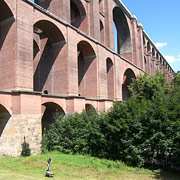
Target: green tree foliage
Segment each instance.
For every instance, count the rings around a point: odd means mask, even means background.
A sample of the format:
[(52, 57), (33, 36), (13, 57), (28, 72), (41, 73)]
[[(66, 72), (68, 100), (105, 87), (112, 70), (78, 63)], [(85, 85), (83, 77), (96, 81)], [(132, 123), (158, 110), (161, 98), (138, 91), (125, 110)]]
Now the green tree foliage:
[(56, 122), (52, 124), (51, 129), (44, 135), (43, 148), (50, 150), (56, 150), (67, 153), (81, 153), (116, 160), (121, 160), (130, 165), (139, 166), (146, 165), (159, 164), (165, 167), (180, 167), (180, 161), (178, 157), (180, 156), (180, 82), (180, 77), (178, 74), (175, 78), (172, 85), (166, 82), (165, 75), (157, 71), (156, 75), (152, 76), (146, 74), (138, 76), (132, 83), (129, 88), (132, 96), (127, 101), (114, 103), (114, 105), (108, 112), (99, 115), (93, 110), (79, 114), (69, 115), (66, 117), (58, 116)]
[(175, 166), (180, 167), (180, 158), (179, 160), (180, 154), (180, 74), (178, 73), (177, 73), (173, 81), (173, 87), (174, 87), (170, 97), (169, 104), (169, 116), (171, 120), (172, 126), (172, 132), (173, 144), (171, 149), (171, 153), (170, 154), (171, 160)]
[(76, 114), (65, 116), (67, 117), (58, 116), (55, 123), (51, 125), (51, 128), (45, 134), (43, 138), (42, 144), (43, 152), (45, 148), (49, 150), (49, 151), (56, 150), (57, 150), (64, 153), (75, 153), (90, 154), (94, 156), (102, 156), (103, 152), (100, 144), (102, 144), (104, 140), (103, 135), (101, 132), (101, 128), (100, 117), (96, 112), (96, 111), (92, 109), (87, 112), (82, 112), (81, 114), (75, 113)]
[(133, 83), (129, 86), (129, 88), (131, 95), (137, 97), (135, 98), (141, 99), (152, 100), (160, 95), (160, 94), (163, 95), (169, 94), (171, 92), (171, 88), (170, 84), (166, 82), (166, 78), (164, 74), (158, 71), (157, 71), (155, 76), (151, 76), (147, 74), (141, 75), (140, 75), (135, 79), (133, 79)]

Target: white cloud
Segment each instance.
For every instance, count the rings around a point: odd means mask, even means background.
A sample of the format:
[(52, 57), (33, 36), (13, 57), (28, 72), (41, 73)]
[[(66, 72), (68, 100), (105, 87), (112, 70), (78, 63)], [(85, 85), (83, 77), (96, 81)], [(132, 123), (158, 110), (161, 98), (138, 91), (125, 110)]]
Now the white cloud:
[(168, 43), (167, 42), (163, 43), (158, 42), (154, 44), (157, 46), (155, 47), (160, 48), (166, 46)]
[(175, 62), (180, 61), (180, 55), (178, 55), (176, 59), (174, 56), (164, 56), (168, 63), (172, 63)]
[(168, 63), (172, 63), (176, 61), (176, 60), (174, 56), (164, 56), (165, 58), (168, 62)]

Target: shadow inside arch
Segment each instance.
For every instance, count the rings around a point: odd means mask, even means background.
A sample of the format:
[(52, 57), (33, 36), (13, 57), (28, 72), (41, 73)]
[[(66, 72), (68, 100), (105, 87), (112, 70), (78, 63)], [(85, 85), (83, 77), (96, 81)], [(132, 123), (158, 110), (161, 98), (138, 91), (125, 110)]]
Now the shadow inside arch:
[(39, 5), (45, 9), (48, 9), (52, 1), (53, 0), (46, 0), (42, 1), (38, 0), (34, 0), (34, 3)]
[(12, 25), (15, 21), (14, 17), (12, 17), (2, 22), (0, 22), (0, 51), (2, 48), (4, 43), (9, 31), (10, 31)]
[(135, 74), (132, 69), (128, 68), (125, 72), (123, 76), (122, 92), (122, 100), (129, 100), (127, 99), (131, 97), (131, 95), (128, 88), (130, 84), (131, 84), (133, 79), (137, 79), (136, 78)]
[(46, 129), (48, 131), (50, 127), (51, 124), (55, 122), (56, 118), (61, 115), (61, 116), (65, 116), (65, 112), (62, 107), (57, 104), (53, 102), (49, 102), (42, 104), (42, 115), (43, 113), (42, 120), (42, 133), (43, 135)]
[(0, 107), (0, 137), (1, 137), (4, 130), (8, 122), (11, 117), (10, 113), (5, 109), (7, 108), (4, 108), (1, 104)]
[(34, 74), (34, 90), (38, 91), (42, 91), (43, 88), (46, 82), (50, 72), (55, 62), (55, 61), (59, 54), (61, 50), (64, 46), (65, 45), (65, 41), (61, 41), (63, 42), (57, 44), (53, 46), (52, 45), (49, 40), (46, 43), (45, 47), (41, 56), (37, 67)]
[(13, 14), (11, 10), (7, 4), (4, 0), (1, 0), (0, 3), (0, 51), (3, 46), (4, 42), (7, 37), (9, 31), (12, 25), (15, 21)]

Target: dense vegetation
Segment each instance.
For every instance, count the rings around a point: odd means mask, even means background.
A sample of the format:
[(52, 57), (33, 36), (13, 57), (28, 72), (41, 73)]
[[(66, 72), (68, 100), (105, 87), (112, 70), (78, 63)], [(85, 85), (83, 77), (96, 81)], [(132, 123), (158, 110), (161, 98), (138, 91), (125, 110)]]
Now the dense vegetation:
[(60, 116), (57, 116), (56, 121), (44, 135), (42, 143), (42, 152), (56, 150), (65, 153), (72, 153), (87, 154), (93, 156), (115, 160), (121, 160), (130, 165), (137, 166), (154, 165), (154, 164), (163, 166), (165, 168), (172, 169), (176, 169), (180, 168), (180, 159), (178, 158), (180, 155), (180, 77), (178, 73), (171, 85), (167, 82), (164, 74), (157, 72), (155, 76), (146, 75), (141, 75), (134, 79), (129, 88), (131, 94), (131, 98), (124, 102), (116, 102), (112, 108), (107, 112), (99, 114), (92, 109), (87, 112), (78, 113), (64, 117)]

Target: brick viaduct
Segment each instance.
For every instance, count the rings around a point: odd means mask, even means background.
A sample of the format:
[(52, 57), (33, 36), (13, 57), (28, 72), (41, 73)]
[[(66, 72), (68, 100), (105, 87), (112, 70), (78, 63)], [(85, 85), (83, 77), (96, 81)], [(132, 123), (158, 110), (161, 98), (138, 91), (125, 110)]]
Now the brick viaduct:
[[(99, 111), (104, 111), (111, 107), (114, 100), (120, 101), (129, 98), (129, 93), (126, 86), (131, 83), (131, 79), (145, 72), (153, 75), (157, 69), (165, 72), (167, 76), (167, 80), (171, 81), (174, 75), (173, 70), (155, 46), (152, 41), (144, 31), (142, 26), (120, 1), (114, 0), (37, 0), (33, 3), (27, 0), (1, 0), (0, 3), (0, 155), (7, 155), (16, 156), (20, 155), (21, 150), (21, 146), (24, 136), (29, 144), (33, 154), (40, 153), (40, 143), (42, 136), (42, 129), (47, 126), (52, 120), (52, 115), (57, 111), (65, 114), (79, 112), (92, 106)], [(118, 36), (114, 39), (114, 34)]]

